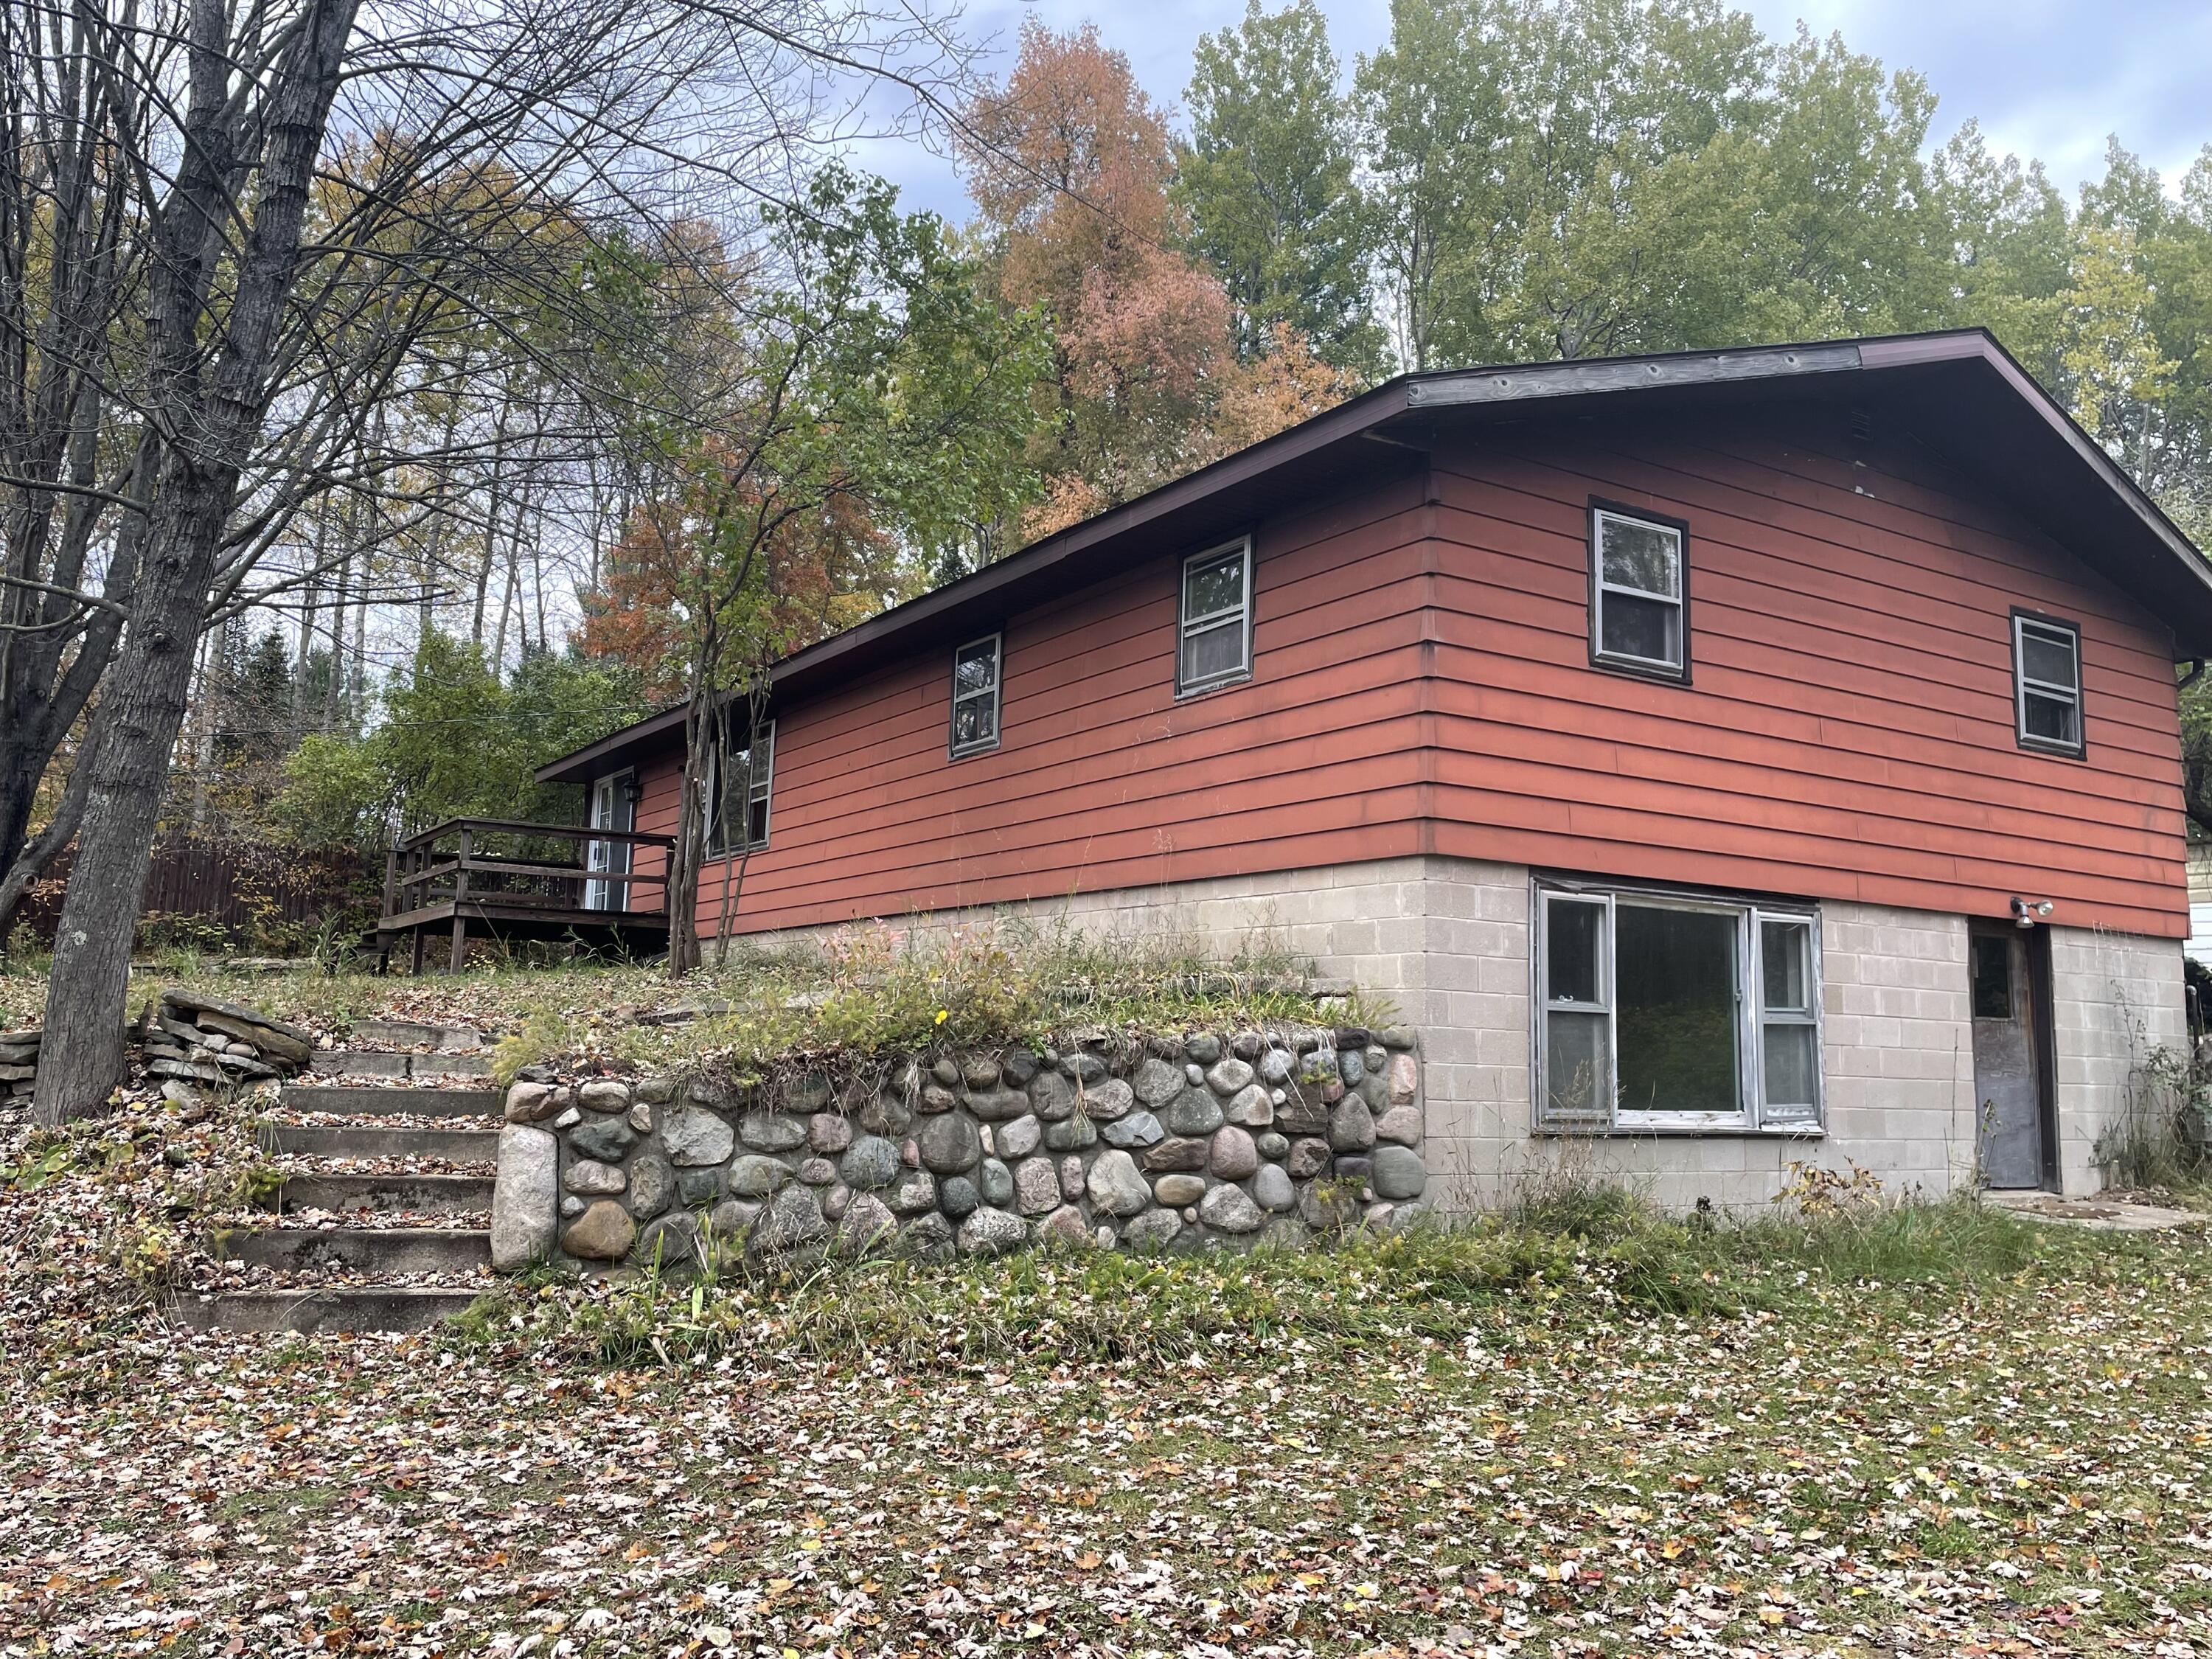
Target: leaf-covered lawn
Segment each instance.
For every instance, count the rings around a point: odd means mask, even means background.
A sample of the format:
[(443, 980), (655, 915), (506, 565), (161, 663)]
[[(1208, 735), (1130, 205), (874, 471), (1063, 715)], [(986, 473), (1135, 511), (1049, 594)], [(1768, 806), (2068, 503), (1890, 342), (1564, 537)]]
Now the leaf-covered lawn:
[(1764, 1312), (1680, 1318), (1628, 1313), (1583, 1286), (1506, 1293), (1476, 1315), (1467, 1339), (1316, 1347), (1254, 1334), (1201, 1361), (1042, 1361), (1002, 1369), (821, 1364), (764, 1344), (696, 1363), (609, 1371), (555, 1345), (495, 1341), (96, 1337), (78, 1353), (30, 1340), (0, 1463), (0, 1647), (8, 1651), (763, 1654), (1985, 1653), (2212, 1652), (2212, 1520), (2208, 1520), (2208, 1246), (2198, 1237), (2105, 1242), (2069, 1237), (2011, 1278), (1882, 1289), (1780, 1273)]

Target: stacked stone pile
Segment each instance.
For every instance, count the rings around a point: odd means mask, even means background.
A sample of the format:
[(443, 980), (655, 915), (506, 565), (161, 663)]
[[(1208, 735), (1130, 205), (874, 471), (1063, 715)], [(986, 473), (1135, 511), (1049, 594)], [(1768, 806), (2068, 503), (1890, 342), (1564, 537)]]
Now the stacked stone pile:
[(1402, 1225), (1422, 1212), (1426, 1182), (1419, 1066), (1410, 1031), (1346, 1029), (1159, 1036), (1124, 1052), (1097, 1038), (1058, 1051), (946, 1054), (901, 1066), (883, 1081), (842, 1086), (801, 1071), (733, 1091), (700, 1078), (564, 1078), (542, 1070), (524, 1074), (507, 1091), (492, 1228), (495, 1265), (511, 1271), (537, 1261), (675, 1265), (714, 1249), (994, 1254), (1032, 1243), (1182, 1249), (1296, 1242), (1355, 1224)]
[(230, 1086), (289, 1075), (306, 1066), (316, 1047), (312, 1032), (252, 1009), (173, 988), (165, 990), (143, 1039), (147, 1076), (181, 1088)]
[(27, 1100), (33, 1091), (37, 1062), (43, 1033), (39, 1029), (0, 1032), (0, 1101), (12, 1103)]

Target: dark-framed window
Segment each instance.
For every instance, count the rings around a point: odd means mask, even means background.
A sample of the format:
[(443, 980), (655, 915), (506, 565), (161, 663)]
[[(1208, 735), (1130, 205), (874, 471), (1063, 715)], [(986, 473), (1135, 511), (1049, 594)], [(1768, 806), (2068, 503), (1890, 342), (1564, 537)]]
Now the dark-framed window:
[(948, 753), (955, 758), (995, 749), (1000, 744), (1002, 635), (994, 633), (957, 647), (953, 659)]
[(1534, 1103), (1539, 1128), (1595, 1133), (1711, 1131), (1802, 1133), (1818, 1128), (1823, 1116), (1819, 915), (1811, 907), (1652, 889), (1543, 880), (1535, 886)]
[(1252, 559), (1249, 537), (1191, 555), (1183, 561), (1179, 597), (1176, 690), (1179, 696), (1206, 691), (1249, 678), (1252, 672)]
[(767, 846), (769, 838), (775, 723), (769, 720), (758, 729), (749, 744), (734, 744), (710, 767), (706, 796), (707, 850), (710, 857), (758, 850)]
[(2022, 747), (2080, 757), (2085, 750), (2080, 628), (2074, 623), (2017, 610), (2012, 613), (2013, 656), (2017, 740)]
[(1689, 534), (1685, 522), (1593, 498), (1589, 516), (1589, 643), (1592, 664), (1655, 678), (1686, 682), (1689, 677)]

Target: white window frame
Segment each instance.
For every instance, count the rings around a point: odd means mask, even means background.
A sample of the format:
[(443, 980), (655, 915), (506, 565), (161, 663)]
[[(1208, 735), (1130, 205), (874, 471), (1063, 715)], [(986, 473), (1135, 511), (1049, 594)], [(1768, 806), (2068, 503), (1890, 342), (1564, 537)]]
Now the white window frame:
[[(2079, 757), (2086, 752), (2086, 720), (2083, 693), (2081, 629), (2073, 623), (2015, 611), (2011, 617), (2016, 737), (2021, 746), (2040, 752)], [(2064, 684), (2036, 678), (2027, 673), (2026, 644), (2031, 630), (2048, 641), (2063, 639), (2070, 649), (2074, 672), (2073, 684)], [(2033, 695), (2070, 706), (2075, 737), (2069, 743), (2030, 733), (2027, 721), (2028, 697)]]
[[(1178, 623), (1175, 668), (1177, 696), (1194, 696), (1251, 679), (1253, 670), (1253, 563), (1251, 539), (1248, 535), (1185, 556), (1179, 566), (1177, 599)], [(1241, 558), (1241, 601), (1236, 605), (1194, 617), (1187, 612), (1191, 574), (1194, 567), (1222, 562), (1231, 553)], [(1188, 641), (1197, 635), (1210, 632), (1232, 622), (1241, 623), (1240, 659), (1236, 667), (1194, 681), (1184, 679), (1185, 651)]]
[[(744, 833), (737, 842), (726, 844), (720, 840), (720, 768), (724, 757), (719, 753), (710, 756), (705, 800), (707, 853), (711, 857), (721, 857), (732, 853), (748, 854), (767, 848), (772, 831), (772, 798), (775, 750), (775, 720), (765, 720), (747, 748), (749, 756), (765, 747), (768, 763), (764, 775), (749, 775)], [(763, 830), (757, 840), (750, 836), (751, 808), (757, 801), (762, 806)], [(755, 770), (748, 762), (749, 775)]]
[[(629, 876), (632, 872), (634, 844), (627, 841), (592, 840), (586, 844), (585, 868), (596, 874), (584, 884), (584, 908), (594, 910), (620, 910), (629, 908), (629, 884), (601, 878), (606, 876)], [(624, 832), (635, 830), (634, 769), (600, 775), (592, 781), (587, 819), (589, 828)]]
[[(987, 752), (1000, 746), (1002, 702), (1000, 693), (1004, 671), (1002, 632), (994, 632), (965, 642), (956, 648), (952, 657), (951, 709), (948, 722), (948, 757), (955, 758)], [(992, 671), (989, 686), (978, 690), (963, 693), (959, 688), (958, 668), (963, 657), (980, 646), (989, 646)], [(988, 699), (991, 712), (990, 736), (962, 744), (957, 741), (958, 719), (963, 705)]]
[[(1821, 938), (1818, 908), (1632, 885), (1540, 880), (1534, 884), (1531, 1087), (1533, 1127), (1546, 1133), (1709, 1133), (1818, 1136), (1825, 1133), (1825, 1048), (1821, 1000)], [(1619, 906), (1623, 905), (1727, 915), (1735, 921), (1738, 1110), (1729, 1114), (1627, 1109), (1620, 1103), (1616, 931)], [(1548, 1108), (1548, 1022), (1553, 1013), (1604, 1016), (1609, 1112), (1582, 1117)], [(1559, 903), (1583, 903), (1603, 908), (1598, 1002), (1553, 1001), (1550, 995), (1548, 954), (1552, 908)], [(1809, 1110), (1801, 1103), (1768, 1103), (1765, 1097), (1765, 1036), (1769, 1024), (1808, 1025), (1813, 1030), (1813, 1100)], [(1763, 922), (1800, 924), (1806, 929), (1807, 1008), (1769, 1011), (1765, 1003)]]
[[(1688, 532), (1680, 523), (1595, 501), (1589, 508), (1589, 549), (1590, 597), (1589, 608), (1589, 645), (1592, 663), (1669, 681), (1686, 682), (1689, 676), (1690, 640)], [(1671, 597), (1606, 580), (1604, 574), (1603, 540), (1607, 524), (1618, 523), (1662, 532), (1674, 538), (1677, 592)], [(1608, 592), (1674, 607), (1676, 659), (1654, 659), (1606, 648), (1602, 617)]]

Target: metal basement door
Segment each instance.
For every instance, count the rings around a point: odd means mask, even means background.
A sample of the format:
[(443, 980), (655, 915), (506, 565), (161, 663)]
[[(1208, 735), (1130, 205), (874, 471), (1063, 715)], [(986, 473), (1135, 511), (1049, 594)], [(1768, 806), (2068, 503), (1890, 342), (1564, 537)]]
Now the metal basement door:
[(1969, 937), (1978, 1158), (1982, 1182), (1990, 1188), (2034, 1188), (2045, 1184), (2051, 1165), (2042, 1039), (2042, 1012), (2048, 992), (2047, 958), (2026, 929), (1976, 927)]

